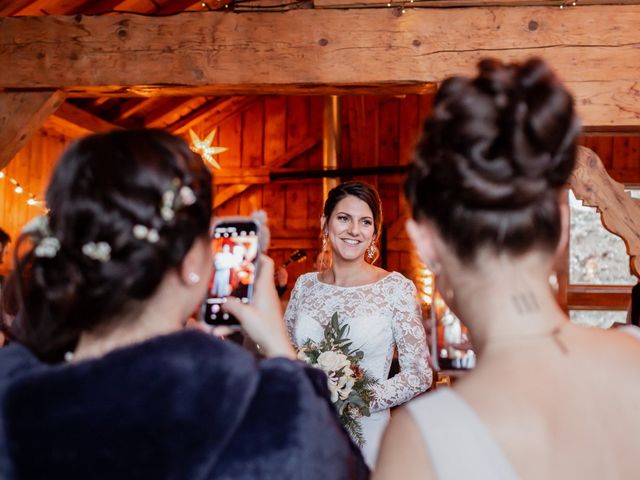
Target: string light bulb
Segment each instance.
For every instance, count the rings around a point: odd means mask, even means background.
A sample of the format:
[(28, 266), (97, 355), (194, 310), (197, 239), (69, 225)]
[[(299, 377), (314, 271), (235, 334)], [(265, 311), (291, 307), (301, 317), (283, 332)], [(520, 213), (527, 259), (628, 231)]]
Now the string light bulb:
[(7, 180), (13, 187), (13, 192), (18, 195), (26, 193), (28, 198), (25, 201), (26, 204), (30, 206), (43, 206), (44, 202), (37, 200), (36, 196), (32, 193), (25, 191), (24, 187), (14, 178), (7, 175), (4, 171), (0, 171), (0, 180)]

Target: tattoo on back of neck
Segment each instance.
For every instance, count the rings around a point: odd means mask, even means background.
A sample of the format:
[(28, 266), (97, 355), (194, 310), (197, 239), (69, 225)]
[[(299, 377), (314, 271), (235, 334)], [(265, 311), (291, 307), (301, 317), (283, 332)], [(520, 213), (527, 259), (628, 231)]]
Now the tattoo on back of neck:
[(518, 314), (528, 314), (539, 311), (539, 305), (535, 295), (533, 292), (523, 292), (511, 296), (511, 300)]

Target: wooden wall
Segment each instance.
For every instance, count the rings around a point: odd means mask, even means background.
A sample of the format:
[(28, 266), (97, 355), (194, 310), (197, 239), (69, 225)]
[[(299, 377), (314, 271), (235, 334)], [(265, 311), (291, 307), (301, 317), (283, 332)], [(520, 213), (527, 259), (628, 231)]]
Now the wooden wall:
[[(7, 178), (0, 180), (0, 225), (12, 238), (12, 248), (22, 227), (35, 216), (43, 213), (43, 207), (26, 205), (27, 192), (33, 193), (39, 200), (43, 200), (46, 187), (52, 172), (56, 160), (70, 140), (65, 137), (52, 133), (43, 128), (39, 130), (9, 164), (4, 170), (6, 177), (15, 178), (26, 191), (21, 194), (15, 194), (14, 187)], [(0, 275), (6, 275), (9, 264), (2, 264), (0, 268)], [(13, 252), (11, 247), (6, 258), (9, 263)]]

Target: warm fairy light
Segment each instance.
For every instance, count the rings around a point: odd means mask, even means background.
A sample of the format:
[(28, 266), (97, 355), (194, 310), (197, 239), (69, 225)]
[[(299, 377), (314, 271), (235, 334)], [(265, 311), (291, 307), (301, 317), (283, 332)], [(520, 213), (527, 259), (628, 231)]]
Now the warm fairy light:
[(417, 268), (415, 277), (416, 281), (416, 286), (419, 293), (419, 297), (426, 306), (430, 306), (433, 302), (434, 286), (434, 276), (432, 272), (422, 264), (419, 264)]
[(221, 167), (213, 157), (213, 156), (224, 152), (228, 150), (227, 148), (223, 147), (212, 146), (211, 144), (214, 140), (217, 128), (210, 132), (204, 140), (199, 137), (192, 129), (189, 129), (189, 134), (192, 142), (190, 147), (194, 152), (199, 154), (214, 167), (221, 170)]
[(26, 201), (27, 205), (34, 206), (41, 206), (45, 203), (37, 200), (35, 195), (29, 192), (25, 192), (25, 190), (15, 178), (7, 176), (7, 175), (4, 171), (0, 171), (0, 180), (6, 179), (8, 182), (14, 186), (13, 190), (15, 194), (22, 195), (20, 194), (26, 193), (28, 197)]

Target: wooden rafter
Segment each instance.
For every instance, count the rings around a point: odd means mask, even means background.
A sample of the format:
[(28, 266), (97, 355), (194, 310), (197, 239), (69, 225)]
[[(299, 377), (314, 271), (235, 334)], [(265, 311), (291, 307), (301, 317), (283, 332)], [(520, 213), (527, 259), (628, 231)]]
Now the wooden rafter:
[(256, 100), (255, 97), (234, 96), (221, 99), (219, 98), (206, 103), (195, 109), (189, 114), (173, 124), (169, 125), (167, 129), (175, 134), (180, 134), (184, 133), (197, 124), (201, 122), (206, 122), (214, 125), (218, 125), (228, 118), (238, 113), (246, 108)]
[(171, 101), (165, 102), (165, 104), (154, 109), (149, 115), (145, 116), (145, 126), (149, 128), (154, 128), (163, 127), (167, 124), (169, 119), (177, 114), (191, 103), (193, 103), (194, 99), (190, 97), (179, 97), (177, 98), (172, 98)]
[(66, 95), (59, 91), (46, 91), (44, 92), (6, 92), (0, 93), (0, 170), (4, 168), (30, 138), (42, 125), (47, 118), (62, 104)]
[(0, 0), (0, 16), (5, 16), (14, 15), (18, 13), (25, 8), (37, 0)]
[(90, 133), (109, 131), (122, 128), (122, 127), (106, 121), (99, 117), (68, 102), (64, 102), (60, 107), (48, 120), (48, 124), (62, 133), (72, 137), (78, 137)]
[(144, 109), (147, 109), (152, 104), (158, 101), (158, 99), (154, 97), (150, 98), (146, 98), (140, 99), (141, 98), (130, 99), (124, 102), (118, 109), (118, 113), (116, 121), (121, 122), (127, 119)]

